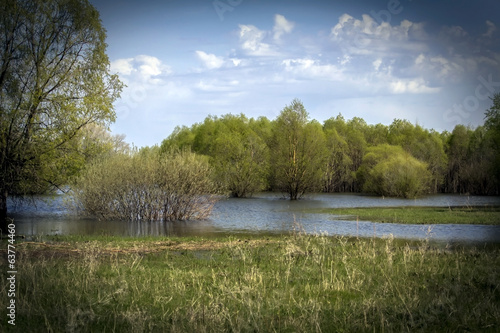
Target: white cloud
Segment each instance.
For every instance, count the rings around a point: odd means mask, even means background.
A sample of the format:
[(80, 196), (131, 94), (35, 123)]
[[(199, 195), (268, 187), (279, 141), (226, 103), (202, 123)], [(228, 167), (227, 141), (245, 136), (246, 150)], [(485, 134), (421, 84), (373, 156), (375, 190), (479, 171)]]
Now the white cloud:
[(273, 28), (273, 32), (274, 32), (273, 38), (277, 41), (279, 40), (281, 36), (285, 33), (290, 33), (293, 29), (295, 25), (295, 23), (287, 20), (283, 15), (277, 14), (275, 16), (275, 24)]
[(201, 80), (196, 84), (196, 88), (205, 92), (235, 92), (235, 90), (239, 85), (240, 84), (238, 80), (230, 80), (228, 81), (216, 79), (212, 79), (210, 80)]
[(416, 58), (415, 63), (417, 65), (421, 65), (419, 64), (425, 63), (423, 62), (427, 59), (426, 58), (424, 54), (421, 54)]
[(263, 56), (274, 55), (277, 53), (271, 49), (271, 45), (266, 43), (262, 42), (267, 33), (264, 31), (259, 29), (252, 25), (239, 25), (240, 30), (239, 35), (242, 49), (246, 51), (248, 54), (256, 56)]
[(127, 83), (132, 80), (157, 84), (162, 82), (162, 77), (169, 75), (172, 73), (170, 66), (163, 64), (161, 60), (155, 57), (147, 55), (139, 55), (133, 58), (119, 59), (112, 61), (110, 65), (111, 69), (111, 72), (118, 73), (123, 81)]
[(377, 59), (372, 63), (374, 67), (375, 71), (377, 71), (378, 72), (382, 63), (382, 59), (379, 58)]
[(110, 70), (112, 73), (116, 73), (125, 75), (129, 75), (132, 73), (133, 69), (132, 61), (135, 60), (132, 58), (129, 58), (125, 59), (119, 59), (111, 62), (110, 66)]
[(142, 75), (149, 78), (155, 76), (157, 76), (163, 73), (169, 73), (170, 71), (169, 67), (162, 64), (162, 62), (157, 58), (152, 56), (144, 55), (138, 55), (135, 59), (139, 64), (140, 62), (139, 70)]
[(350, 63), (352, 59), (353, 58), (349, 55), (345, 55), (341, 58), (339, 58), (339, 63), (343, 66), (344, 66)]
[(387, 54), (396, 52), (396, 50), (423, 50), (427, 47), (420, 41), (426, 38), (426, 34), (422, 23), (415, 23), (408, 20), (404, 20), (398, 25), (393, 26), (387, 22), (377, 23), (369, 14), (363, 14), (361, 20), (355, 18), (347, 14), (343, 14), (339, 19), (338, 23), (331, 29), (331, 39), (342, 47), (348, 53), (365, 55), (372, 54)]
[(390, 83), (390, 88), (391, 92), (396, 94), (409, 93), (413, 94), (432, 93), (436, 93), (440, 91), (440, 88), (436, 87), (437, 88), (429, 87), (422, 78), (417, 78), (415, 79), (407, 80), (397, 79)]
[(224, 63), (224, 59), (213, 54), (208, 54), (202, 51), (196, 51), (196, 53), (198, 57), (204, 64), (208, 69), (216, 69), (222, 67)]
[(316, 60), (305, 58), (300, 58), (296, 59), (286, 59), (282, 61), (282, 65), (285, 65), (285, 71), (292, 73), (295, 78), (318, 79), (323, 79), (337, 81), (341, 80), (343, 77), (343, 70), (338, 68), (334, 65), (328, 64), (321, 64)]
[(492, 37), (493, 34), (497, 29), (496, 25), (492, 22), (488, 20), (486, 22), (487, 27), (488, 25), (488, 29), (487, 32), (482, 36), (488, 37)]
[(454, 57), (448, 59), (441, 55), (429, 56), (420, 53), (414, 61), (415, 66), (415, 70), (421, 74), (438, 81), (442, 84), (456, 83), (460, 81), (464, 74), (466, 74), (467, 69), (474, 70), (477, 66), (472, 58)]
[(232, 63), (236, 68), (238, 66), (242, 63), (242, 59), (234, 58), (230, 58), (230, 59)]

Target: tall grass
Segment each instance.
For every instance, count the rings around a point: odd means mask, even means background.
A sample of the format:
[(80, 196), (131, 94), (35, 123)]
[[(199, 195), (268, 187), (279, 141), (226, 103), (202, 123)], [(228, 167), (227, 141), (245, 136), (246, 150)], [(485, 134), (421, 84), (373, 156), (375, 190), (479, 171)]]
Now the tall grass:
[[(142, 332), (146, 331), (193, 332), (347, 332), (380, 331), (395, 332), (412, 331), (497, 331), (500, 327), (500, 254), (498, 249), (457, 248), (453, 249), (432, 247), (428, 242), (410, 244), (392, 239), (354, 239), (353, 238), (295, 235), (242, 240), (230, 237), (217, 240), (187, 239), (129, 240), (105, 239), (19, 245), (17, 311), (16, 330), (20, 332), (50, 331), (85, 332)], [(6, 291), (6, 277), (1, 275), (2, 293)], [(1, 320), (2, 332), (7, 328), (6, 320)], [(2, 275), (6, 272), (6, 264), (2, 262)]]

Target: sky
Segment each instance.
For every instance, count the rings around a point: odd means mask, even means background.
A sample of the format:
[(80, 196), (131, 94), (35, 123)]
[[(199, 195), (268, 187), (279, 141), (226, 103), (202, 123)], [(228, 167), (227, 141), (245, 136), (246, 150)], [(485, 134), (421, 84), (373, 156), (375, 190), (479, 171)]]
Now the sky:
[(250, 118), (264, 116), (272, 120), (295, 98), (301, 100), (311, 118), (320, 121), (342, 114), (345, 119), (362, 118), (369, 124), (390, 124), (395, 119), (404, 119), (428, 129), (451, 131), (458, 123), (475, 127), (483, 124), (485, 111), (492, 105), (490, 98), (500, 90), (500, 0), (373, 0), (369, 1), (263, 0), (126, 0), (118, 2), (109, 0), (89, 0), (100, 13), (106, 31), (111, 73), (117, 73), (126, 86), (115, 104), (117, 119), (111, 128), (113, 134), (125, 134), (127, 142), (138, 147), (158, 145), (178, 126), (190, 126), (205, 119), (208, 115), (243, 114)]

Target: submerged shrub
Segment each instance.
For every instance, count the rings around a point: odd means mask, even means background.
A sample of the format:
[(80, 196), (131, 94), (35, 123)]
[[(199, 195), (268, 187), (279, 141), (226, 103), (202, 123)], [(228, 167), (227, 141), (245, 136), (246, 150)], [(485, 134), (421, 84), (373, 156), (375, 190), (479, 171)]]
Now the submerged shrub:
[(401, 197), (406, 198), (414, 198), (427, 192), (429, 188), (429, 182), (431, 178), (431, 174), (428, 168), (427, 164), (415, 158), (398, 146), (382, 145), (370, 148), (368, 153), (364, 156), (362, 165), (358, 171), (357, 177), (363, 184), (363, 191), (380, 195)]
[(206, 218), (210, 213), (216, 200), (215, 189), (211, 175), (211, 169), (206, 158), (190, 153), (181, 153), (162, 155), (149, 151), (145, 151), (132, 155), (115, 155), (94, 163), (88, 167), (76, 183), (73, 190), (73, 200), (79, 210), (87, 215), (95, 216), (100, 219), (111, 219), (139, 221), (164, 221), (198, 219)]

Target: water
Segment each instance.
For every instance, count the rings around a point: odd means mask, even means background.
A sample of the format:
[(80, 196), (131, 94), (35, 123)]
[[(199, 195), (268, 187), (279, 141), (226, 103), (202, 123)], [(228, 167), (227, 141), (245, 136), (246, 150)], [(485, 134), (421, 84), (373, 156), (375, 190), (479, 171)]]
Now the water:
[(39, 197), (35, 200), (36, 208), (31, 204), (15, 205), (11, 203), (9, 209), (16, 223), (16, 234), (30, 236), (53, 235), (95, 235), (144, 236), (204, 236), (219, 235), (224, 233), (239, 234), (265, 234), (274, 233), (279, 234), (297, 231), (333, 235), (369, 237), (385, 237), (391, 235), (397, 238), (416, 239), (427, 239), (448, 242), (475, 242), (500, 243), (500, 226), (462, 225), (412, 225), (373, 223), (369, 221), (346, 221), (329, 214), (309, 213), (311, 209), (346, 207), (404, 206), (455, 206), (478, 205), (500, 205), (500, 197), (445, 195), (434, 195), (413, 200), (375, 197), (356, 194), (315, 194), (298, 201), (285, 200), (282, 196), (270, 193), (261, 193), (252, 198), (244, 199), (226, 198), (217, 203), (210, 218), (202, 221), (168, 222), (145, 222), (99, 221), (92, 219), (84, 219), (73, 216), (62, 206), (63, 196), (47, 197)]

